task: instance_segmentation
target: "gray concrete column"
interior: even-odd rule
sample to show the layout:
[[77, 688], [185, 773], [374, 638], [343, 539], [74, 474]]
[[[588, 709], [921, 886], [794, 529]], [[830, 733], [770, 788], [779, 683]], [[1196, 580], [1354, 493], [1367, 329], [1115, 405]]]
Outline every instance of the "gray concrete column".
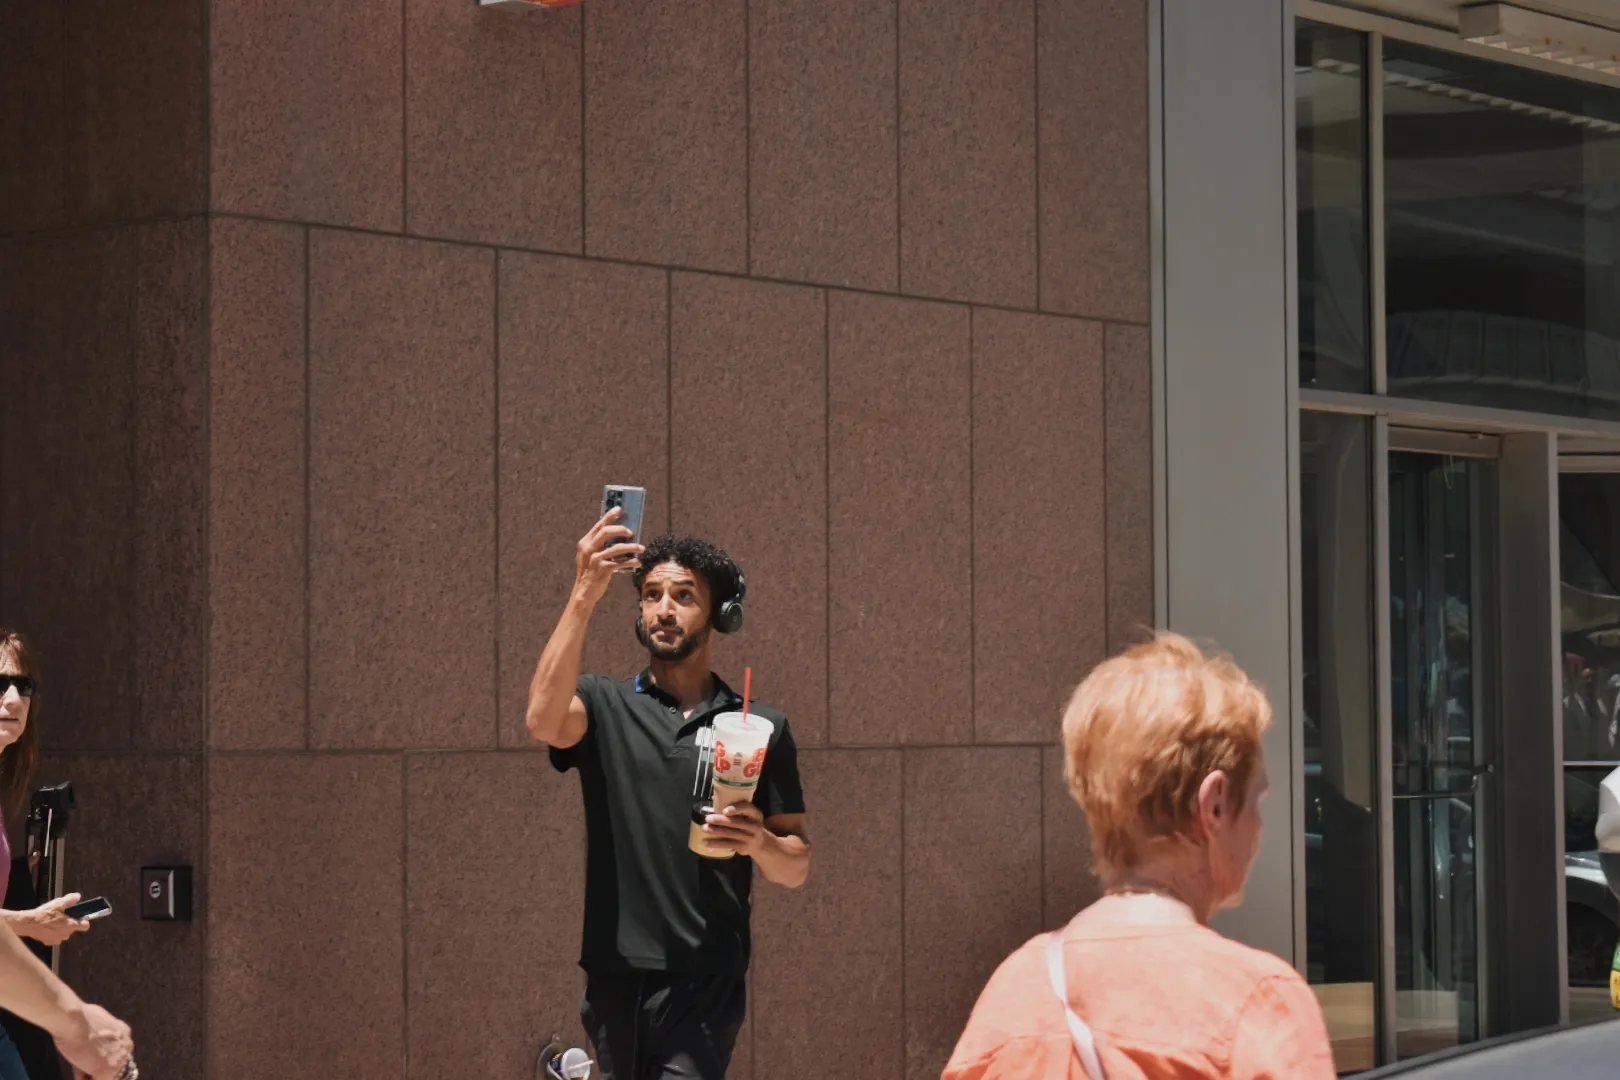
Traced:
[[1264, 807], [1267, 834], [1242, 908], [1222, 918], [1220, 930], [1296, 962], [1302, 952], [1302, 834], [1296, 821], [1299, 802], [1291, 590], [1294, 569], [1294, 463], [1297, 459], [1293, 348], [1291, 104], [1292, 15], [1284, 0], [1160, 0], [1159, 111], [1160, 130], [1158, 359], [1163, 513], [1160, 539], [1162, 622], [1170, 628], [1218, 643], [1269, 690], [1277, 719], [1265, 744], [1273, 792]]

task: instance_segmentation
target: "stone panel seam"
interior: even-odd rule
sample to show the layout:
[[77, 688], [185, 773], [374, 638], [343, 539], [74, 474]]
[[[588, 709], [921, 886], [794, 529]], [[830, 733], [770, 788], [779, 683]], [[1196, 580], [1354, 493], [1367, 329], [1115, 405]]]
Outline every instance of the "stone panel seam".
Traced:
[[[213, 354], [212, 292], [213, 278], [212, 224], [204, 214], [201, 224], [203, 260], [200, 334], [203, 366], [202, 417], [202, 440], [203, 470], [201, 478], [202, 518], [202, 550], [201, 554], [203, 639], [201, 660], [202, 672], [200, 752], [207, 753], [212, 729], [212, 642], [213, 638], [212, 575], [212, 450]], [[206, 50], [206, 20], [204, 41]]]
[[246, 750], [238, 752], [193, 749], [152, 747], [139, 749], [129, 748], [49, 748], [41, 747], [41, 756], [84, 758], [126, 758], [137, 755], [146, 760], [163, 760], [196, 757], [204, 753], [224, 753], [228, 756], [255, 756], [262, 753], [268, 756], [275, 754], [303, 754], [303, 749], [289, 748], [273, 751]]
[[[126, 332], [129, 391], [125, 424], [129, 439], [125, 465], [127, 490], [135, 494], [127, 502], [126, 545], [129, 571], [125, 586], [129, 594], [132, 610], [137, 610], [141, 598], [140, 519], [140, 477], [138, 467], [142, 389], [140, 326], [140, 302], [143, 272], [143, 240], [155, 223], [138, 223], [127, 231], [120, 253], [127, 260], [130, 273]], [[132, 751], [144, 749], [145, 740], [140, 737], [146, 710], [141, 678], [137, 672], [130, 672], [128, 685], [135, 707], [126, 717], [125, 748]], [[135, 657], [138, 666], [150, 623], [137, 618]]]
[[833, 668], [832, 610], [833, 604], [831, 526], [832, 507], [831, 380], [830, 339], [830, 317], [831, 295], [829, 290], [822, 289], [823, 327], [824, 498], [824, 714], [826, 718], [824, 733], [826, 744], [833, 743]]
[[907, 840], [908, 833], [907, 820], [908, 793], [906, 783], [908, 760], [912, 755], [912, 751], [900, 746], [897, 750], [899, 758], [900, 829], [899, 834], [900, 862], [899, 886], [900, 960], [899, 980], [900, 998], [900, 1021], [898, 1025], [899, 1057], [903, 1076], [909, 1075], [909, 1040], [910, 1022], [906, 955], [909, 944], [907, 936], [908, 883]]
[[[70, 79], [67, 62], [69, 42], [68, 19], [68, 4], [56, 5], [59, 15], [59, 49], [62, 60], [57, 66], [59, 77], [59, 99], [65, 114]], [[68, 155], [64, 153], [60, 156], [57, 180], [60, 192], [57, 208], [61, 221], [72, 217], [75, 208], [70, 205], [68, 180], [69, 174]]]
[[1102, 479], [1103, 503], [1103, 559], [1104, 573], [1103, 596], [1103, 624], [1105, 652], [1112, 652], [1113, 615], [1112, 590], [1110, 586], [1114, 578], [1115, 561], [1112, 544], [1114, 530], [1111, 495], [1114, 460], [1111, 432], [1109, 393], [1113, 377], [1113, 365], [1110, 361], [1113, 331], [1105, 324], [1102, 336], [1102, 353], [1103, 475]]
[[202, 218], [227, 217], [301, 226], [307, 223], [301, 220], [281, 219], [244, 214], [226, 214], [203, 210], [190, 210], [176, 213], [170, 212], [133, 217], [112, 218], [90, 222], [65, 224], [49, 224], [42, 227], [3, 232], [0, 237], [6, 240], [43, 239], [54, 237], [68, 237], [130, 229], [138, 226], [172, 224], [181, 224]]
[[[538, 745], [531, 747], [417, 747], [408, 749], [371, 747], [323, 748], [313, 751], [297, 748], [215, 749], [208, 752], [214, 757], [231, 759], [299, 757], [311, 753], [318, 753], [324, 757], [375, 757], [382, 755], [403, 753], [407, 756], [451, 757], [502, 754], [530, 756], [545, 753], [546, 747]], [[806, 750], [856, 752], [962, 750], [975, 748], [973, 744], [956, 743], [842, 743], [808, 746]], [[988, 742], [977, 745], [983, 749], [1018, 750], [1040, 750], [1057, 746], [1056, 742], [1050, 740], [1035, 742]], [[90, 758], [128, 756], [131, 750], [65, 750], [58, 753]], [[196, 756], [197, 750], [142, 750], [144, 756], [155, 759]]]
[[744, 22], [744, 103], [745, 148], [744, 174], [745, 188], [745, 253], [744, 270], [745, 276], [752, 276], [752, 158], [751, 65], [751, 14], [752, 0], [744, 0], [743, 8]]
[[[578, 251], [496, 244], [422, 233], [410, 234], [254, 214], [221, 212], [210, 215], [219, 218], [320, 229], [329, 233], [405, 239], [468, 249], [507, 252], [628, 267], [686, 273], [734, 280], [824, 289], [831, 293], [904, 299], [963, 308], [974, 307], [984, 310], [1097, 323], [1107, 326], [1131, 326], [1147, 329], [1150, 323], [1078, 313], [920, 293], [865, 288], [828, 282], [769, 276], [759, 276], [712, 268], [646, 261], [620, 257], [582, 254]], [[116, 226], [92, 226], [81, 231], [93, 231]], [[148, 219], [148, 221], [187, 220], [183, 218]]]
[[1041, 49], [1040, 20], [1041, 0], [1032, 0], [1033, 44], [1033, 78], [1034, 136], [1033, 145], [1034, 167], [1034, 189], [1035, 307], [1039, 310], [1043, 305], [1042, 272], [1042, 231], [1041, 142]]
[[975, 423], [974, 362], [976, 347], [976, 328], [973, 305], [968, 310], [968, 496], [967, 502], [970, 580], [969, 597], [969, 678], [968, 682], [970, 731], [969, 744], [977, 744], [976, 678], [977, 674], [976, 656], [977, 634], [976, 601], [978, 583], [976, 551]]
[[303, 578], [304, 750], [311, 750], [313, 743], [311, 626], [313, 597], [312, 578], [313, 556], [312, 476], [313, 472], [311, 403], [312, 359], [311, 341], [312, 327], [312, 256], [313, 228], [304, 226], [304, 274], [303, 349], [304, 357], [303, 449], [304, 511]]
[[410, 992], [409, 965], [411, 938], [409, 931], [409, 844], [410, 828], [409, 805], [409, 764], [406, 753], [400, 752], [399, 757], [401, 802], [400, 813], [401, 834], [400, 855], [401, 885], [401, 913], [400, 917], [402, 981], [401, 1046], [402, 1061], [401, 1078], [410, 1078]]
[[503, 611], [501, 563], [501, 433], [502, 425], [501, 402], [501, 324], [500, 315], [502, 254], [496, 250], [494, 258], [492, 312], [493, 334], [492, 340], [493, 396], [492, 429], [493, 451], [492, 457], [494, 526], [493, 535], [494, 638], [492, 642], [494, 686], [494, 736], [492, 745], [500, 746], [502, 724], [502, 669]]
[[[11, 611], [7, 598], [6, 586], [9, 579], [8, 568], [10, 564], [8, 553], [8, 545], [0, 543], [0, 611]], [[0, 477], [6, 476], [5, 465], [7, 456], [6, 441], [0, 439]], [[12, 249], [21, 246], [3, 242], [11, 240], [9, 236], [0, 237], [0, 246]], [[0, 492], [0, 513], [4, 510], [4, 495]]]
[[[203, 94], [202, 106], [203, 140], [203, 211], [206, 216], [214, 208], [213, 191], [213, 115], [212, 78], [213, 70], [212, 43], [212, 20], [213, 4], [207, 0], [198, 0], [202, 12]], [[208, 329], [212, 331], [211, 311]]]
[[207, 750], [206, 745], [201, 757], [201, 849], [199, 853], [200, 891], [202, 900], [199, 932], [202, 952], [201, 968], [202, 984], [201, 992], [202, 1056], [204, 1078], [214, 1073], [211, 1060], [212, 1040], [209, 1035], [213, 1030], [211, 1022], [211, 1002], [213, 965], [209, 929], [211, 921], [209, 895], [211, 887], [212, 848], [211, 827], [213, 754]]
[[1038, 801], [1038, 820], [1040, 884], [1040, 909], [1043, 928], [1049, 917], [1049, 895], [1047, 871], [1047, 825], [1046, 818], [1048, 767], [1046, 763], [1046, 750], [1037, 751], [1039, 772], [1041, 783]]
[[587, 70], [587, 7], [583, 5], [579, 6], [580, 95], [580, 254], [587, 257], [588, 217], [587, 119], [588, 115], [587, 90], [588, 85]]
[[409, 96], [408, 85], [409, 58], [408, 53], [409, 35], [408, 30], [409, 0], [399, 0], [400, 7], [399, 22], [399, 31], [401, 70], [401, 188], [401, 232], [409, 235]]
[[666, 380], [666, 478], [668, 530], [672, 534], [678, 531], [674, 498], [675, 489], [674, 460], [674, 430], [673, 371], [674, 363], [673, 340], [673, 271], [666, 270], [665, 318], [666, 324], [665, 360]]
[[904, 296], [903, 199], [904, 189], [903, 174], [903, 118], [902, 99], [901, 6], [904, 0], [893, 0], [895, 28], [894, 39], [895, 163], [896, 264], [895, 293]]

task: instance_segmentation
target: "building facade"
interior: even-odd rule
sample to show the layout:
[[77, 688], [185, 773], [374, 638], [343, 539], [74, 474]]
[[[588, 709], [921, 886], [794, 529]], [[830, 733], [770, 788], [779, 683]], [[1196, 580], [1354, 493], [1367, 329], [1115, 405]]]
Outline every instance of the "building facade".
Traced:
[[[1092, 664], [1151, 624], [1218, 641], [1267, 686], [1274, 704], [1266, 839], [1245, 904], [1221, 928], [1292, 960], [1317, 988], [1346, 1072], [1483, 1036], [1599, 1014], [1591, 986], [1620, 918], [1589, 864], [1594, 780], [1620, 761], [1620, 306], [1614, 264], [1620, 237], [1620, 11], [1608, 0], [1464, 6], [1450, 0], [1019, 0], [827, 0], [601, 1], [514, 14], [453, 0], [6, 3], [0, 77], [14, 107], [0, 117], [0, 348], [11, 393], [0, 457], [0, 620], [33, 634], [46, 660], [44, 780], [73, 779], [83, 806], [70, 843], [70, 883], [120, 913], [63, 952], [69, 978], [136, 1023], [143, 1064], [169, 1077], [526, 1077], [550, 1033], [575, 1034], [583, 843], [576, 779], [552, 774], [521, 725], [525, 687], [605, 482], [646, 484], [652, 523], [714, 538], [749, 571], [749, 629], [718, 652], [791, 716], [802, 749], [816, 866], [803, 892], [758, 891], [751, 1013], [733, 1077], [821, 1076], [833, 1055], [881, 1078], [937, 1076], [981, 984], [1003, 954], [1093, 897], [1083, 822], [1066, 797], [1056, 745], [1060, 703]], [[136, 921], [138, 867], [160, 861], [198, 868], [194, 921]], [[638, 665], [624, 592], [594, 626], [588, 666], [629, 675]]]
[[[1060, 703], [1088, 668], [1153, 616], [1147, 9], [1129, 2], [970, 3], [615, 0], [513, 14], [462, 0], [364, 0], [349, 4], [166, 0], [148, 5], [6, 3], [0, 45], [4, 110], [0, 331], [13, 406], [0, 456], [0, 620], [34, 634], [46, 662], [44, 780], [73, 779], [82, 805], [68, 853], [71, 887], [112, 898], [116, 914], [63, 952], [67, 976], [136, 1024], [144, 1070], [169, 1077], [526, 1077], [550, 1032], [577, 1035], [583, 834], [576, 777], [554, 775], [521, 723], [526, 684], [571, 579], [574, 543], [594, 519], [604, 482], [646, 484], [653, 524], [701, 533], [728, 548], [749, 572], [749, 629], [717, 651], [724, 674], [752, 666], [759, 695], [789, 713], [802, 751], [816, 859], [811, 886], [791, 894], [758, 889], [751, 1014], [733, 1077], [819, 1075], [829, 1054], [885, 1077], [937, 1075], [985, 975], [1002, 955], [1091, 896], [1084, 827], [1065, 799], [1055, 747]], [[197, 916], [189, 925], [137, 921], [138, 867], [161, 861], [198, 868]], [[638, 668], [629, 592], [616, 592], [594, 626], [589, 666], [630, 675]]]
[[1271, 761], [1289, 761], [1290, 789], [1271, 800], [1267, 847], [1231, 931], [1292, 958], [1317, 988], [1345, 1072], [1497, 1034], [1612, 1015], [1601, 988], [1617, 934], [1614, 903], [1595, 868], [1596, 782], [1616, 765], [1614, 632], [1620, 552], [1615, 546], [1615, 278], [1618, 9], [1608, 3], [1461, 4], [1428, 0], [1162, 5], [1156, 31], [1155, 372], [1160, 618], [1225, 643], [1272, 687], [1290, 722], [1272, 731]]

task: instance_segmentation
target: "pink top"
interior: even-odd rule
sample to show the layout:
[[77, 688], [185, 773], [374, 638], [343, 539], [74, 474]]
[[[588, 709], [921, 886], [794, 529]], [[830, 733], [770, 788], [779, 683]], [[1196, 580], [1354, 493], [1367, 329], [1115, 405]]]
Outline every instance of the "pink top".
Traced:
[[3, 906], [9, 883], [12, 856], [9, 837], [3, 815], [0, 813], [0, 906]]

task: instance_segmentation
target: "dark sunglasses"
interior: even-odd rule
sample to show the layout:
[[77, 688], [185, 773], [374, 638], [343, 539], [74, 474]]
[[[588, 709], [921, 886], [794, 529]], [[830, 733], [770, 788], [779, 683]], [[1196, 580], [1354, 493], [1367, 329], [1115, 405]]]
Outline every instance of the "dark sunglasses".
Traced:
[[36, 687], [36, 679], [30, 676], [0, 675], [0, 697], [4, 697], [14, 686], [22, 698], [30, 698], [34, 695]]

